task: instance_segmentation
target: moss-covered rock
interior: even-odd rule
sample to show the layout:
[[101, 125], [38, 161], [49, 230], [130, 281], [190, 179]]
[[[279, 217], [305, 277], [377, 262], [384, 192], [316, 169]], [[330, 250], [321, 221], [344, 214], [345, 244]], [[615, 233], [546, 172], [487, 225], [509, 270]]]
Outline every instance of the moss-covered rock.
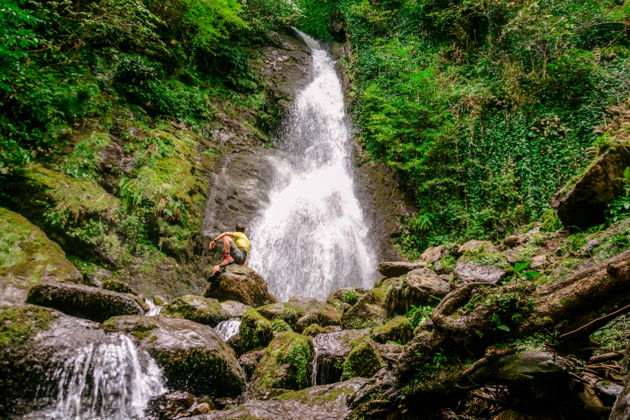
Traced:
[[385, 301], [385, 291], [381, 289], [373, 289], [360, 298], [354, 306], [345, 312], [342, 317], [341, 324], [344, 329], [359, 329], [377, 326], [384, 324], [387, 318], [387, 313], [383, 306]]
[[193, 295], [185, 295], [176, 299], [162, 309], [162, 314], [186, 319], [196, 322], [214, 327], [220, 322], [230, 318], [229, 314], [226, 312], [217, 300]]
[[276, 302], [275, 298], [268, 290], [266, 281], [256, 272], [242, 265], [234, 264], [227, 267], [221, 275], [212, 281], [205, 291], [204, 296], [217, 299], [220, 301], [234, 300], [250, 306], [257, 307]]
[[370, 377], [375, 374], [378, 370], [385, 366], [385, 362], [379, 352], [377, 347], [372, 340], [368, 339], [362, 341], [351, 350], [343, 364], [342, 380], [345, 380], [356, 377]]
[[329, 333], [324, 333], [317, 335], [313, 338], [312, 343], [314, 350], [314, 360], [313, 365], [315, 381], [317, 385], [333, 383], [340, 381], [344, 362], [354, 346], [369, 337], [370, 329], [364, 329], [362, 330], [345, 330]]
[[310, 325], [316, 323], [322, 326], [335, 325], [339, 325], [341, 320], [340, 313], [331, 305], [319, 299], [302, 297], [291, 297], [288, 302], [271, 304], [257, 308], [258, 312], [267, 318], [273, 320], [280, 319], [286, 322], [295, 330], [300, 332]]
[[221, 307], [227, 312], [230, 318], [240, 318], [247, 310], [251, 309], [251, 306], [243, 304], [243, 303], [235, 301], [225, 301], [220, 303]]
[[266, 347], [273, 338], [273, 327], [271, 322], [254, 309], [247, 310], [241, 318], [241, 323], [239, 333], [242, 351], [246, 351]]
[[28, 303], [54, 308], [71, 315], [101, 322], [113, 316], [124, 315], [145, 314], [143, 307], [136, 296], [114, 292], [98, 288], [82, 285], [49, 282], [44, 284], [36, 285], [29, 290], [27, 298]]
[[41, 229], [31, 223], [21, 215], [0, 207], [0, 304], [12, 304], [23, 303], [26, 297], [28, 288], [43, 281], [78, 282], [82, 279], [82, 275], [72, 263], [66, 259], [65, 254], [59, 245], [49, 239]]
[[310, 383], [309, 369], [312, 351], [311, 343], [309, 338], [293, 332], [282, 332], [272, 340], [267, 348], [263, 357], [252, 376], [250, 390], [256, 395], [267, 396], [279, 389], [283, 390], [290, 389], [298, 390], [307, 387]]
[[195, 394], [234, 397], [241, 393], [244, 384], [245, 376], [233, 350], [221, 339], [211, 327], [187, 320], [160, 316], [151, 317], [141, 316], [122, 316], [109, 319], [103, 325], [109, 330], [125, 332], [135, 335], [140, 341], [140, 346], [151, 354], [163, 370], [166, 377], [169, 388], [183, 390]]
[[357, 303], [358, 299], [364, 295], [369, 291], [363, 288], [343, 288], [335, 291], [329, 294], [326, 300], [327, 302], [332, 304], [335, 301], [340, 301], [351, 306]]
[[425, 268], [421, 268], [410, 272], [396, 284], [392, 284], [387, 290], [387, 296], [385, 302], [385, 307], [390, 315], [399, 314], [406, 314], [414, 305], [416, 307], [436, 304], [447, 294], [451, 291], [451, 287], [449, 283], [441, 278], [432, 270]]
[[329, 326], [323, 327], [318, 324], [312, 324], [305, 328], [302, 332], [303, 335], [313, 337], [319, 334], [340, 331], [342, 327], [336, 326]]
[[512, 268], [505, 254], [496, 251], [493, 245], [486, 241], [469, 241], [472, 242], [479, 242], [478, 246], [474, 247], [468, 247], [461, 257], [458, 259], [457, 264], [454, 270], [454, 274], [462, 281], [467, 282], [484, 282], [496, 284], [508, 274]]
[[116, 279], [108, 279], [103, 282], [102, 289], [108, 290], [120, 293], [126, 293], [134, 295], [139, 295], [131, 286], [124, 282]]
[[376, 342], [384, 344], [391, 341], [401, 344], [407, 343], [413, 337], [413, 327], [407, 317], [403, 316], [398, 316], [381, 326], [375, 327], [372, 331], [371, 336]]

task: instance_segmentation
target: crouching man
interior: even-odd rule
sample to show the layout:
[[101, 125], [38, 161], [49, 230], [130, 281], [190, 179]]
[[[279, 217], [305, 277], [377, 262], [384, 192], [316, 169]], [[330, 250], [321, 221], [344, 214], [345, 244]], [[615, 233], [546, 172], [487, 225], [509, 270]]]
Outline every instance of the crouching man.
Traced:
[[251, 247], [251, 243], [245, 234], [245, 224], [237, 224], [235, 228], [235, 232], [224, 232], [217, 236], [210, 244], [210, 249], [214, 249], [220, 243], [223, 247], [223, 261], [212, 269], [209, 280], [213, 278], [226, 266], [234, 263], [243, 265], [247, 265], [248, 255]]

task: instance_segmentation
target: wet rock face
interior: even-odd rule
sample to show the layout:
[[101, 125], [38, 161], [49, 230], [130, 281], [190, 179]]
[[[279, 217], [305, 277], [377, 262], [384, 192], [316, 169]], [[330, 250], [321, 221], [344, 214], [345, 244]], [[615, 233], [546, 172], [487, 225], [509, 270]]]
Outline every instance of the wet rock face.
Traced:
[[554, 198], [552, 206], [557, 209], [558, 215], [564, 225], [569, 228], [586, 228], [605, 222], [605, 212], [609, 203], [616, 197], [623, 192], [624, 184], [623, 177], [624, 171], [630, 164], [630, 151], [624, 147], [618, 147], [603, 154], [598, 160], [593, 163], [571, 188], [561, 190]]
[[89, 286], [52, 282], [35, 286], [30, 289], [27, 298], [27, 303], [54, 308], [70, 315], [101, 322], [113, 316], [124, 315], [139, 315], [145, 312], [138, 297], [128, 294], [123, 294]]
[[268, 290], [266, 281], [256, 272], [242, 265], [232, 264], [226, 268], [222, 274], [217, 278], [211, 281], [204, 294], [204, 297], [214, 298], [220, 301], [234, 300], [250, 306], [256, 307], [276, 302], [275, 298]]
[[166, 315], [183, 318], [196, 322], [214, 327], [220, 322], [230, 318], [229, 314], [226, 312], [216, 299], [206, 298], [193, 295], [185, 295], [176, 299], [163, 309], [162, 313]]
[[310, 338], [291, 332], [282, 332], [271, 341], [253, 374], [250, 386], [250, 392], [254, 395], [266, 397], [280, 390], [286, 390], [290, 389], [297, 390], [307, 387], [310, 383], [309, 369], [312, 351]]
[[192, 417], [191, 420], [244, 419], [274, 419], [293, 420], [320, 419], [341, 420], [346, 418], [350, 414], [349, 397], [358, 392], [367, 384], [368, 380], [363, 378], [356, 378], [351, 380], [328, 385], [316, 386], [297, 391], [284, 393], [267, 401], [255, 400], [250, 400], [236, 407], [223, 411], [217, 411], [202, 416]]
[[421, 306], [434, 304], [451, 291], [451, 287], [449, 283], [441, 278], [433, 271], [426, 268], [420, 268], [409, 272], [405, 278], [401, 279], [399, 283], [390, 288], [386, 298], [385, 306], [389, 314], [406, 314], [411, 308], [411, 306]]
[[140, 340], [140, 347], [146, 350], [153, 357], [164, 372], [169, 388], [190, 392], [197, 395], [236, 396], [240, 394], [243, 388], [245, 379], [243, 370], [238, 363], [235, 353], [216, 333], [211, 327], [183, 319], [170, 318], [159, 316], [154, 317], [136, 316], [123, 316], [109, 319], [104, 325], [108, 329], [132, 334]]
[[167, 420], [193, 416], [194, 415], [207, 413], [211, 408], [208, 403], [200, 403], [196, 397], [190, 393], [178, 391], [174, 391], [158, 396], [150, 401], [145, 411], [146, 420]]
[[362, 330], [344, 330], [336, 332], [320, 334], [314, 337], [312, 342], [314, 351], [314, 356], [316, 359], [313, 364], [316, 371], [313, 376], [315, 377], [315, 383], [319, 385], [332, 383], [340, 381], [343, 369], [343, 364], [352, 349], [354, 343], [369, 335], [369, 328]]
[[83, 277], [71, 262], [67, 260], [65, 254], [59, 245], [49, 239], [41, 229], [31, 223], [21, 215], [0, 207], [0, 234], [8, 243], [9, 248], [4, 252], [0, 264], [0, 304], [18, 304], [23, 303], [26, 297], [28, 288], [34, 284], [44, 281], [75, 282], [81, 281]]

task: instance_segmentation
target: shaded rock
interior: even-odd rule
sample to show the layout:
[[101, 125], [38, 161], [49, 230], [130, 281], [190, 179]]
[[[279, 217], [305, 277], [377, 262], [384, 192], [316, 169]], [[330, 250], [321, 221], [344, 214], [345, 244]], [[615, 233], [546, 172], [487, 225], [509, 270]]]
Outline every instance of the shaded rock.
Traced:
[[239, 332], [240, 348], [241, 351], [246, 351], [266, 347], [273, 338], [273, 327], [271, 322], [254, 309], [250, 309], [243, 314], [241, 318], [241, 323]]
[[344, 329], [359, 329], [377, 326], [384, 324], [387, 318], [387, 313], [383, 306], [385, 300], [384, 291], [379, 289], [373, 289], [360, 298], [354, 306], [345, 312], [342, 317], [341, 324]]
[[258, 312], [270, 320], [281, 319], [288, 323], [292, 328], [299, 332], [308, 326], [316, 323], [321, 326], [336, 325], [340, 324], [341, 320], [341, 315], [333, 306], [320, 299], [303, 297], [291, 297], [288, 302], [267, 305], [257, 308]]
[[45, 281], [71, 282], [75, 283], [81, 281], [83, 276], [66, 257], [64, 252], [58, 244], [50, 240], [42, 230], [20, 215], [4, 208], [0, 207], [0, 236], [3, 240], [3, 250], [0, 259], [0, 304], [16, 304], [23, 303], [27, 295], [27, 291], [32, 285]]
[[102, 282], [102, 287], [103, 289], [112, 291], [120, 293], [126, 293], [134, 295], [139, 295], [131, 286], [124, 282], [119, 280], [113, 279], [108, 279]]
[[525, 236], [521, 235], [512, 235], [505, 238], [504, 237], [503, 243], [506, 247], [511, 248], [513, 248], [521, 245], [525, 242], [526, 238]]
[[385, 302], [385, 306], [389, 314], [405, 314], [410, 310], [412, 306], [422, 306], [435, 304], [438, 302], [451, 291], [451, 287], [449, 283], [441, 278], [432, 270], [425, 268], [420, 268], [412, 271], [398, 283], [392, 286], [387, 294]]
[[475, 240], [470, 240], [465, 243], [458, 248], [458, 253], [461, 254], [465, 253], [465, 252], [483, 249], [490, 251], [495, 249], [493, 244], [489, 241]]
[[342, 380], [346, 380], [355, 377], [371, 377], [386, 364], [379, 352], [378, 348], [372, 340], [367, 339], [362, 341], [351, 350], [343, 364]]
[[507, 275], [506, 271], [497, 267], [489, 265], [479, 265], [459, 260], [455, 269], [454, 273], [459, 279], [465, 282], [485, 282], [495, 284], [497, 283]]
[[342, 330], [340, 326], [331, 326], [323, 327], [317, 324], [312, 324], [305, 328], [302, 332], [302, 334], [308, 336], [313, 337], [319, 334], [334, 332]]
[[234, 300], [250, 306], [256, 307], [275, 302], [275, 297], [268, 291], [267, 284], [263, 278], [256, 272], [242, 265], [232, 264], [226, 268], [222, 274], [216, 279], [211, 281], [203, 296], [217, 299], [221, 301]]
[[267, 419], [300, 420], [310, 419], [317, 420], [341, 420], [347, 418], [350, 413], [349, 398], [367, 384], [368, 380], [363, 378], [357, 378], [347, 381], [328, 385], [316, 386], [297, 391], [284, 393], [267, 401], [255, 400], [249, 400], [238, 406], [224, 411], [213, 412], [206, 415], [190, 418], [196, 420], [243, 419]]
[[176, 299], [162, 309], [161, 314], [187, 319], [196, 322], [214, 327], [220, 322], [230, 318], [229, 314], [226, 312], [216, 299], [206, 298], [193, 295], [185, 295]]
[[[172, 391], [151, 399], [145, 411], [145, 416], [151, 420], [168, 420], [191, 416], [195, 414], [201, 414], [210, 411], [210, 407], [207, 403], [199, 403], [197, 398], [193, 395], [189, 393], [180, 391]], [[206, 406], [199, 407], [202, 404]]]
[[392, 262], [383, 262], [379, 263], [378, 268], [379, 273], [386, 277], [396, 277], [404, 275], [411, 271], [415, 269], [422, 268], [425, 266], [425, 263], [420, 261], [416, 262], [394, 261]]
[[630, 150], [625, 147], [617, 147], [606, 152], [590, 165], [579, 179], [569, 187], [563, 189], [557, 193], [552, 202], [552, 207], [556, 209], [559, 217], [566, 228], [585, 228], [605, 222], [605, 212], [609, 203], [616, 197], [624, 192], [624, 171], [630, 164]]
[[444, 256], [448, 254], [448, 249], [444, 246], [437, 246], [426, 249], [420, 256], [420, 260], [428, 264], [432, 264], [438, 261]]
[[70, 315], [101, 322], [113, 316], [124, 315], [139, 315], [145, 312], [137, 297], [129, 294], [123, 294], [88, 286], [64, 283], [51, 282], [34, 286], [29, 291], [27, 298], [27, 303], [54, 308]]
[[247, 310], [251, 309], [251, 306], [243, 304], [243, 303], [235, 301], [225, 301], [220, 303], [220, 304], [224, 311], [228, 314], [230, 318], [240, 318]]
[[393, 366], [397, 363], [398, 359], [405, 349], [404, 345], [390, 343], [388, 344], [375, 343], [379, 353], [383, 358]]
[[151, 317], [141, 316], [123, 316], [108, 319], [104, 326], [109, 330], [131, 333], [139, 339], [141, 348], [149, 352], [164, 371], [169, 388], [182, 390], [196, 394], [207, 394], [215, 396], [235, 396], [240, 394], [244, 385], [244, 373], [233, 350], [221, 339], [211, 327], [187, 320], [160, 316]]
[[398, 316], [381, 326], [375, 327], [372, 331], [371, 336], [374, 341], [384, 344], [390, 341], [396, 342], [400, 344], [404, 344], [410, 340], [413, 336], [413, 327], [407, 317], [403, 316]]
[[258, 365], [260, 361], [265, 355], [265, 350], [261, 349], [248, 352], [240, 356], [238, 360], [244, 371], [248, 380], [250, 379], [253, 373]]
[[310, 382], [309, 370], [312, 351], [310, 338], [293, 332], [282, 332], [275, 337], [264, 351], [264, 355], [252, 375], [249, 389], [252, 394], [262, 397], [267, 397], [275, 393], [279, 390], [286, 390], [290, 389], [297, 390], [309, 386]]
[[314, 351], [313, 372], [314, 383], [318, 385], [332, 383], [340, 381], [344, 362], [355, 344], [369, 335], [369, 329], [361, 330], [344, 330], [336, 332], [319, 334], [313, 338], [312, 343]]

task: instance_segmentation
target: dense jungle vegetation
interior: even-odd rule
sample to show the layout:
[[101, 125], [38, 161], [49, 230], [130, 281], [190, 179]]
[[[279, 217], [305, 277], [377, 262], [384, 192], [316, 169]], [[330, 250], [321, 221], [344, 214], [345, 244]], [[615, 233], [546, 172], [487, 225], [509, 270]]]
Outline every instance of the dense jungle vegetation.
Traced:
[[[352, 44], [353, 55], [342, 60], [352, 77], [352, 106], [359, 137], [370, 157], [394, 167], [418, 208], [417, 214], [405, 222], [402, 250], [411, 254], [430, 245], [472, 237], [499, 236], [543, 215], [554, 192], [587, 165], [594, 154], [610, 146], [612, 135], [605, 129], [606, 122], [627, 105], [628, 79], [628, 2], [616, 0], [587, 1], [433, 0], [339, 0], [286, 2], [266, 0], [240, 2], [236, 0], [104, 0], [97, 2], [75, 1], [4, 0], [0, 12], [0, 174], [18, 173], [30, 161], [54, 162], [80, 128], [95, 123], [110, 129], [119, 115], [126, 113], [142, 124], [155, 127], [168, 118], [184, 122], [202, 134], [210, 132], [221, 103], [256, 111], [258, 128], [271, 129], [276, 119], [260, 95], [260, 82], [250, 68], [251, 51], [264, 40], [268, 31], [294, 24], [321, 39], [340, 39], [340, 24]], [[94, 161], [89, 149], [98, 147], [99, 139], [74, 150], [76, 163], [58, 165], [60, 170], [73, 178], [89, 178]], [[132, 203], [141, 201], [137, 175], [120, 180], [121, 193]], [[166, 218], [175, 216], [181, 203], [167, 197]], [[614, 208], [628, 208], [627, 197]], [[166, 154], [169, 145], [157, 142]]]
[[[419, 212], [407, 222], [402, 244], [407, 252], [440, 243], [469, 237], [499, 236], [539, 217], [549, 208], [552, 195], [584, 167], [596, 153], [610, 146], [611, 135], [602, 126], [627, 104], [629, 83], [628, 22], [630, 7], [627, 1], [514, 0], [392, 0], [388, 1], [346, 0], [318, 3], [309, 15], [344, 20], [355, 55], [347, 64], [354, 79], [353, 108], [360, 139], [372, 158], [385, 161], [400, 173], [405, 186], [416, 201]], [[307, 29], [321, 37], [331, 36], [319, 20], [308, 21]], [[614, 208], [628, 208], [627, 197]]]

